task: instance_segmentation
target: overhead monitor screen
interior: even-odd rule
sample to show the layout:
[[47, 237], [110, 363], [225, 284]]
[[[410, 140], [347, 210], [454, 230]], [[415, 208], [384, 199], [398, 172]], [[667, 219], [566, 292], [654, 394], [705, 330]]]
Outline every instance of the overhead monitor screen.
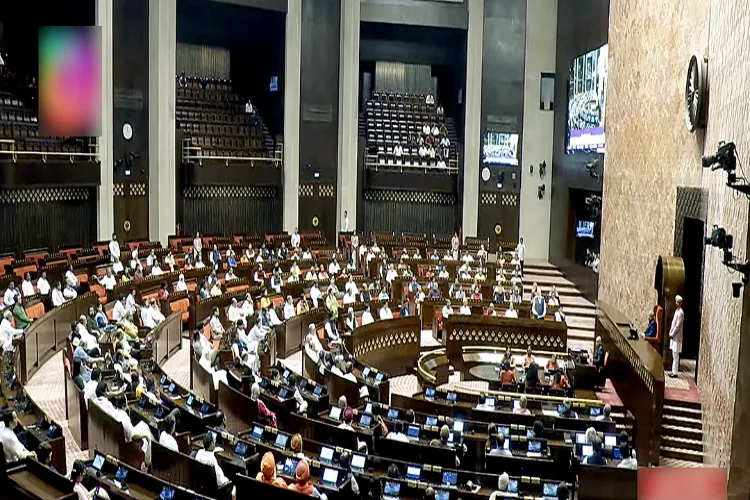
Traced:
[[573, 60], [569, 76], [568, 93], [568, 131], [567, 152], [572, 153], [581, 151], [603, 153], [605, 148], [605, 118], [608, 51], [608, 45], [599, 48], [582, 55]]

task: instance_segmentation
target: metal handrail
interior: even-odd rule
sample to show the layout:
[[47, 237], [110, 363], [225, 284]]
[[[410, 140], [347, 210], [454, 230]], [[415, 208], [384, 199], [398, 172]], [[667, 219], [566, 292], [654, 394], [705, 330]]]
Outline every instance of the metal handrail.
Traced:
[[[277, 144], [272, 157], [233, 156], [203, 155], [203, 147], [191, 143], [191, 138], [183, 138], [183, 162], [197, 161], [201, 167], [204, 160], [223, 160], [227, 166], [230, 162], [250, 162], [253, 167], [255, 162], [266, 163], [273, 163], [275, 167], [280, 167], [283, 161], [284, 152], [283, 151], [283, 143]], [[191, 152], [197, 152], [197, 154], [191, 154]]]
[[17, 142], [13, 139], [0, 139], [0, 144], [10, 144], [11, 150], [0, 150], [0, 155], [10, 156], [14, 163], [17, 163], [19, 157], [41, 157], [43, 162], [46, 163], [48, 157], [68, 157], [71, 164], [77, 158], [84, 158], [99, 159], [99, 146], [96, 138], [92, 138], [88, 143], [89, 153], [77, 152], [51, 152], [29, 151], [21, 150], [17, 149]]
[[366, 154], [365, 157], [365, 166], [376, 171], [380, 168], [391, 170], [399, 169], [402, 173], [405, 170], [418, 170], [423, 171], [426, 173], [430, 171], [442, 172], [454, 174], [458, 172], [459, 159], [448, 161], [446, 168], [428, 165], [418, 165], [396, 164], [383, 163], [378, 161], [373, 161], [373, 158], [377, 159], [378, 155]]

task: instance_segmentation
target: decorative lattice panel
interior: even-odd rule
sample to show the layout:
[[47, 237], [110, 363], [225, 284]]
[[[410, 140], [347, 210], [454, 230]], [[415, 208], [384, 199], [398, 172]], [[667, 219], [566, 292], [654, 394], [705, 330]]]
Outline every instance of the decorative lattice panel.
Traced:
[[413, 331], [406, 332], [394, 332], [367, 341], [355, 347], [355, 351], [354, 356], [356, 357], [364, 355], [370, 352], [382, 349], [387, 349], [417, 342], [417, 333]]
[[113, 195], [116, 197], [120, 197], [124, 196], [124, 184], [122, 183], [115, 183], [113, 186]]
[[334, 196], [335, 190], [333, 185], [320, 185], [318, 186], [319, 192], [319, 196], [322, 198], [333, 198]]
[[313, 197], [314, 189], [314, 185], [301, 185], [303, 184], [299, 185], [299, 197]]
[[130, 183], [129, 186], [129, 190], [130, 196], [137, 197], [146, 197], [146, 187], [145, 183]]
[[460, 342], [466, 346], [474, 342], [482, 344], [503, 345], [511, 345], [522, 346], [531, 345], [536, 348], [540, 348], [558, 351], [566, 349], [565, 341], [562, 337], [547, 334], [533, 333], [526, 331], [518, 331], [511, 329], [503, 331], [493, 331], [471, 328], [464, 329], [460, 328], [451, 332], [448, 340]]
[[515, 194], [503, 193], [500, 198], [501, 205], [506, 206], [518, 206], [518, 195]]
[[184, 198], [188, 199], [209, 198], [274, 198], [276, 195], [276, 188], [272, 187], [254, 186], [189, 186], [184, 189], [183, 194]]
[[481, 193], [481, 204], [486, 205], [493, 205], [497, 204], [497, 194], [495, 193]]
[[90, 197], [88, 188], [70, 187], [61, 187], [59, 188], [14, 189], [0, 190], [0, 204], [40, 203], [45, 202], [74, 201], [86, 200]]
[[382, 202], [415, 203], [443, 205], [456, 205], [456, 196], [450, 193], [428, 192], [406, 191], [380, 190], [365, 191], [365, 200], [369, 201]]

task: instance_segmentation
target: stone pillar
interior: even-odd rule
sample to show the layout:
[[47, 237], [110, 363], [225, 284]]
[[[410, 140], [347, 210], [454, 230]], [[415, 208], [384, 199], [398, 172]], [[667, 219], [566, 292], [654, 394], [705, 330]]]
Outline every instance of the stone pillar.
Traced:
[[341, 2], [340, 64], [339, 107], [339, 150], [338, 173], [337, 225], [342, 223], [344, 210], [348, 212], [349, 230], [356, 230], [358, 188], [358, 111], [360, 28], [360, 0], [347, 0]]
[[464, 94], [465, 106], [465, 129], [463, 163], [463, 211], [462, 224], [464, 236], [476, 236], [478, 223], [479, 179], [481, 157], [480, 153], [481, 149], [482, 75], [482, 66], [484, 19], [484, 0], [468, 0], [469, 20], [467, 40], [466, 87]]
[[283, 195], [283, 229], [291, 233], [298, 224], [299, 158], [300, 94], [301, 52], [302, 0], [288, 0], [288, 7], [286, 21], [285, 51], [284, 130]]
[[113, 173], [114, 169], [113, 140], [113, 0], [96, 0], [96, 25], [101, 28], [102, 37], [101, 56], [102, 77], [101, 82], [102, 87], [101, 120], [101, 135], [98, 139], [101, 175], [101, 182], [97, 194], [97, 239], [102, 240], [109, 240], [114, 230], [114, 210]]
[[175, 139], [176, 61], [176, 0], [150, 0], [149, 7], [149, 181], [149, 240], [160, 241], [166, 245], [168, 235], [176, 233], [176, 201], [177, 183]]
[[[556, 61], [557, 0], [527, 0], [524, 94], [524, 112], [522, 142], [520, 210], [519, 236], [524, 238], [527, 258], [548, 260], [549, 255], [549, 241], [551, 200], [554, 111], [540, 109], [540, 89], [542, 73], [555, 74]], [[546, 161], [547, 167], [544, 179], [540, 178], [538, 165]], [[538, 195], [538, 188], [542, 183], [545, 187], [544, 199], [539, 200]], [[553, 106], [563, 106], [567, 103], [558, 102]], [[533, 175], [529, 169], [530, 165], [534, 166]]]

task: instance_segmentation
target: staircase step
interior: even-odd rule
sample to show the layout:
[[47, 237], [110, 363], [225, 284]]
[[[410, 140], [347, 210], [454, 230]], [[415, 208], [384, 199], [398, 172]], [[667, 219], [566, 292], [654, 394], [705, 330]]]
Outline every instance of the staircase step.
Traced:
[[681, 427], [687, 427], [702, 430], [702, 421], [699, 419], [685, 417], [673, 415], [662, 415], [662, 420], [663, 424], [680, 426]]
[[684, 438], [673, 436], [668, 436], [662, 435], [661, 445], [662, 449], [665, 447], [680, 449], [689, 449], [694, 451], [703, 452], [703, 444], [700, 440]]
[[596, 311], [595, 307], [591, 307], [569, 306], [570, 307], [563, 306], [566, 317], [577, 317], [596, 318]]
[[702, 419], [702, 412], [700, 408], [694, 408], [679, 406], [669, 405], [665, 404], [663, 408], [663, 415], [673, 415], [690, 418], [697, 419]]
[[667, 447], [662, 446], [660, 450], [661, 456], [671, 458], [683, 460], [692, 462], [696, 462], [703, 463], [703, 453], [693, 450], [679, 448]]
[[580, 329], [578, 330], [595, 331], [595, 319], [577, 316], [566, 314], [566, 322], [569, 328]]
[[591, 330], [587, 330], [576, 328], [568, 328], [567, 333], [567, 338], [572, 339], [592, 341], [592, 343], [595, 339], [595, 331]]
[[662, 426], [662, 437], [667, 436], [679, 437], [688, 439], [697, 440], [702, 440], [702, 430], [684, 426], [680, 425], [664, 424]]
[[665, 399], [663, 404], [666, 406], [683, 407], [696, 409], [701, 410], [701, 404], [700, 402]]

